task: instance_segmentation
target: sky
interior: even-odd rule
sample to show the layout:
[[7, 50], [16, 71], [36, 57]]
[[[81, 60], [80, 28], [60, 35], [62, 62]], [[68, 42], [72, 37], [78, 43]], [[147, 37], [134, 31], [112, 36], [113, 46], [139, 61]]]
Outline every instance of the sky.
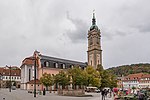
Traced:
[[140, 63], [150, 63], [150, 18], [150, 0], [0, 0], [0, 66], [20, 66], [23, 59], [32, 55], [33, 55], [34, 50], [38, 50], [41, 54], [49, 56], [68, 59], [83, 62], [87, 62], [87, 33], [91, 25], [92, 20], [92, 16], [93, 10], [95, 10], [96, 22], [101, 32], [102, 37], [101, 38], [102, 45], [103, 67], [108, 68], [122, 65]]

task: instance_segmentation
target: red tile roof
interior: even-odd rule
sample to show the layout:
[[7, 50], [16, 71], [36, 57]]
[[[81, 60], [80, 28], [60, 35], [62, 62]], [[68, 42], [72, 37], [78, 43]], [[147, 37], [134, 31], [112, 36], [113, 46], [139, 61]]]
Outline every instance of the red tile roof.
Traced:
[[124, 80], [138, 80], [145, 74], [143, 73], [139, 73], [135, 74], [131, 74], [127, 76], [125, 76]]
[[23, 64], [28, 65], [33, 65], [34, 63], [34, 57], [27, 57], [29, 58], [25, 58], [22, 62], [22, 66]]
[[144, 78], [150, 78], [150, 74], [145, 74], [141, 77]]
[[[0, 69], [0, 74], [4, 76], [10, 76], [10, 69], [6, 69], [5, 67], [1, 68]], [[21, 76], [21, 70], [19, 69], [11, 69], [11, 76]]]

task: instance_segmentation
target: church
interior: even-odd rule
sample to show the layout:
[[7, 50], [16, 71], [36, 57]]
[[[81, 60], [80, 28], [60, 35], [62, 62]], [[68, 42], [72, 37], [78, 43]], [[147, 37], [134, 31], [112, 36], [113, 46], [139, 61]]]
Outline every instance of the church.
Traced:
[[[84, 62], [74, 61], [66, 59], [53, 57], [44, 55], [37, 51], [34, 52], [32, 56], [28, 57], [27, 57], [22, 61], [21, 68], [21, 89], [24, 89], [29, 90], [34, 88], [34, 77], [36, 77], [36, 88], [37, 90], [41, 90], [42, 86], [41, 87], [39, 79], [43, 76], [42, 75], [45, 73], [52, 74], [50, 75], [55, 75], [59, 73], [59, 71], [64, 70], [75, 67], [75, 66], [79, 66], [80, 68], [84, 70], [88, 65], [93, 66], [96, 70], [97, 66], [98, 65], [102, 65], [102, 58], [101, 41], [101, 34], [100, 30], [96, 24], [95, 12], [94, 14], [93, 12], [92, 24], [89, 30], [88, 31], [88, 42], [87, 59], [88, 59], [87, 63]], [[34, 72], [34, 67], [36, 64], [36, 72]], [[54, 91], [55, 87], [55, 86], [53, 86], [52, 88]], [[34, 76], [34, 73], [36, 73], [36, 76]], [[35, 63], [35, 59], [36, 57], [36, 61]]]

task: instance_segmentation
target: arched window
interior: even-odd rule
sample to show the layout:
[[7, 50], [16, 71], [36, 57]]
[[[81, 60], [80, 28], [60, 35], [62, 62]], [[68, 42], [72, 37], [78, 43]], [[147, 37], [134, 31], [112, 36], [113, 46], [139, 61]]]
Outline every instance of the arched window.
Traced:
[[49, 67], [49, 62], [47, 61], [44, 62], [44, 67]]
[[64, 63], [63, 65], [63, 69], [67, 68], [66, 67]]
[[65, 69], [65, 64], [61, 64], [61, 69]]
[[70, 70], [72, 67], [72, 65], [69, 65]]
[[58, 63], [54, 63], [54, 68], [58, 68]]

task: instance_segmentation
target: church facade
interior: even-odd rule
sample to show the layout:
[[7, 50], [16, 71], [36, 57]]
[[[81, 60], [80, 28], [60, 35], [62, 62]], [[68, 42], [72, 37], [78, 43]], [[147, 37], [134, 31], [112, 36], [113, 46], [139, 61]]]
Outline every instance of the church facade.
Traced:
[[[87, 53], [88, 57], [88, 63], [83, 62], [75, 61], [59, 58], [48, 56], [42, 54], [36, 51], [35, 51], [31, 57], [27, 57], [22, 61], [21, 70], [21, 89], [24, 89], [29, 90], [34, 88], [34, 77], [36, 77], [36, 86], [37, 90], [41, 90], [42, 88], [39, 81], [43, 74], [46, 73], [53, 75], [55, 75], [59, 73], [59, 71], [69, 69], [75, 67], [73, 66], [77, 66], [84, 70], [87, 66], [87, 65], [91, 65], [92, 66], [96, 69], [98, 64], [101, 64], [102, 66], [102, 53], [100, 40], [101, 38], [101, 34], [99, 29], [97, 25], [96, 24], [96, 19], [94, 14], [93, 12], [92, 26], [91, 26], [89, 31], [88, 32], [88, 49]], [[36, 76], [34, 76], [34, 71], [35, 61], [35, 57], [36, 59]], [[52, 89], [55, 90], [55, 86], [53, 86]]]

